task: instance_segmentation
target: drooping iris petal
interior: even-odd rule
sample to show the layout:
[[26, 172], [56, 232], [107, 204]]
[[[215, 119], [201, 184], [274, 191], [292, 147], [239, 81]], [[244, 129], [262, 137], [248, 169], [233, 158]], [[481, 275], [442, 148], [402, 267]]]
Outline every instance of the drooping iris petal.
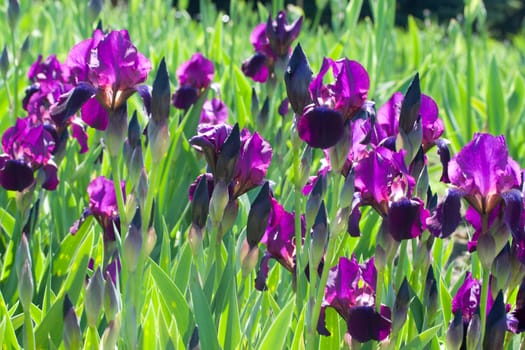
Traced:
[[71, 122], [72, 131], [72, 135], [77, 141], [81, 148], [79, 153], [83, 153], [87, 152], [88, 148], [88, 136], [84, 128], [80, 123], [78, 119], [74, 118]]
[[218, 124], [226, 122], [228, 115], [228, 108], [222, 100], [215, 98], [205, 101], [203, 105], [200, 119], [200, 123]]
[[252, 136], [247, 129], [243, 129], [241, 136], [241, 141], [242, 145], [234, 176], [234, 193], [238, 196], [263, 183], [263, 181], [272, 158], [272, 149], [269, 143], [265, 140], [256, 132]]
[[476, 133], [472, 141], [467, 144], [449, 163], [448, 167], [449, 177], [452, 184], [465, 191], [469, 195], [475, 196], [478, 195], [486, 199], [490, 196], [499, 194], [519, 185], [520, 181], [520, 170], [519, 166], [509, 155], [505, 140], [503, 136], [493, 136], [489, 134]]
[[523, 280], [520, 285], [516, 298], [516, 305], [514, 310], [510, 314], [509, 321], [507, 322], [509, 329], [514, 333], [520, 333], [525, 331], [525, 280]]
[[57, 169], [56, 165], [51, 163], [46, 163], [42, 168], [44, 175], [45, 175], [44, 180], [42, 184], [42, 187], [48, 190], [55, 190], [58, 185], [59, 181], [57, 175]]
[[256, 52], [254, 55], [244, 61], [243, 62], [241, 68], [243, 72], [246, 76], [251, 78], [257, 82], [263, 83], [267, 81], [270, 73], [268, 68], [266, 64], [267, 59], [266, 55], [260, 52]]
[[355, 206], [352, 211], [349, 217], [348, 221], [347, 232], [353, 237], [359, 237], [360, 235], [360, 230], [359, 225], [361, 217], [361, 213], [360, 208], [359, 206]]
[[344, 133], [344, 120], [341, 113], [324, 106], [318, 107], [311, 105], [307, 107], [306, 106], [304, 114], [299, 119], [297, 127], [300, 138], [312, 147], [325, 149], [334, 146], [342, 137]]
[[179, 66], [176, 73], [180, 86], [190, 86], [198, 90], [207, 88], [213, 79], [214, 71], [213, 63], [202, 55], [203, 54], [197, 51], [190, 59]]
[[448, 142], [444, 140], [440, 139], [439, 138], [436, 142], [437, 147], [440, 160], [442, 167], [442, 174], [440, 180], [441, 181], [445, 183], [450, 183], [450, 180], [448, 174], [448, 165], [450, 161], [451, 157], [450, 155], [450, 151], [448, 147]]
[[33, 183], [34, 179], [33, 175], [33, 171], [28, 165], [21, 161], [13, 160], [9, 159], [4, 161], [2, 161], [0, 156], [0, 185], [7, 190], [18, 191], [22, 191]]
[[[118, 215], [118, 206], [113, 182], [103, 176], [99, 176], [90, 182], [87, 189], [90, 201], [89, 204], [89, 208], [94, 215], [110, 216], [114, 216]], [[123, 194], [125, 194], [125, 184], [122, 180], [121, 187]]]
[[442, 120], [438, 118], [439, 112], [438, 107], [435, 101], [429, 96], [422, 94], [421, 97], [420, 113], [421, 117], [421, 122], [423, 129], [423, 135], [422, 144], [431, 144], [436, 140], [443, 134], [444, 130], [444, 125]]
[[501, 195], [504, 201], [503, 214], [503, 218], [505, 223], [507, 227], [510, 231], [515, 239], [521, 240], [525, 237], [520, 237], [522, 234], [522, 228], [521, 217], [523, 213], [523, 197], [521, 192], [515, 188], [502, 194]]
[[429, 216], [429, 214], [420, 200], [404, 198], [398, 201], [394, 201], [389, 204], [387, 219], [387, 225], [389, 232], [395, 240], [400, 241], [404, 239], [410, 239], [420, 236], [422, 232], [426, 227], [426, 220]]
[[375, 307], [367, 306], [358, 306], [350, 309], [349, 315], [347, 321], [348, 333], [356, 340], [363, 343], [372, 340], [381, 341], [387, 338], [390, 333], [391, 328], [390, 313], [386, 307], [381, 306], [381, 314], [375, 311]]
[[445, 238], [449, 236], [454, 232], [461, 221], [461, 216], [460, 212], [461, 204], [461, 199], [464, 194], [462, 191], [454, 189], [449, 189], [442, 202], [438, 206], [431, 217], [427, 221], [427, 226], [430, 232], [436, 237]]
[[81, 117], [84, 122], [88, 125], [98, 130], [105, 130], [107, 126], [109, 121], [107, 112], [104, 108], [98, 101], [96, 98], [91, 98], [84, 103], [81, 108]]
[[87, 83], [80, 83], [70, 91], [60, 97], [58, 103], [51, 109], [51, 116], [57, 125], [63, 125], [67, 119], [75, 114], [87, 102], [96, 94], [97, 90], [91, 85]]
[[196, 103], [199, 97], [199, 93], [197, 89], [193, 87], [189, 86], [180, 86], [175, 92], [172, 97], [172, 103], [176, 108], [186, 110], [190, 108], [194, 103]]

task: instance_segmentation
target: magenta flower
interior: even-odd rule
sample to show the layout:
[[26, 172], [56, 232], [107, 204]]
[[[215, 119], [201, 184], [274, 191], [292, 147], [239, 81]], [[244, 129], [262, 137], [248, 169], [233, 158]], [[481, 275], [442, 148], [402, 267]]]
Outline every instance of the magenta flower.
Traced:
[[[429, 228], [434, 235], [441, 237], [447, 237], [454, 232], [461, 220], [460, 211], [460, 198], [465, 198], [468, 203], [482, 218], [486, 218], [488, 223], [490, 215], [496, 216], [503, 221], [515, 238], [520, 238], [522, 230], [521, 218], [523, 210], [522, 193], [517, 189], [520, 185], [521, 171], [519, 165], [509, 156], [507, 147], [503, 136], [493, 136], [489, 134], [476, 133], [472, 141], [467, 144], [448, 164], [448, 176], [454, 188], [449, 189], [446, 196], [429, 221]], [[486, 234], [488, 232], [482, 232], [479, 236]]]
[[179, 87], [172, 96], [172, 104], [177, 108], [186, 110], [195, 103], [205, 90], [209, 87], [214, 75], [214, 68], [213, 63], [198, 52], [193, 55], [190, 60], [183, 63], [177, 68], [177, 78], [179, 83]]
[[137, 50], [130, 40], [127, 30], [113, 31], [105, 35], [102, 31], [97, 29], [94, 33], [92, 38], [83, 41], [75, 45], [70, 51], [66, 60], [66, 64], [70, 72], [70, 80], [76, 87], [64, 96], [52, 113], [55, 119], [63, 119], [72, 115], [82, 107], [82, 120], [92, 127], [102, 130], [106, 129], [108, 122], [108, 113], [117, 110], [124, 105], [129, 97], [136, 91], [139, 84], [145, 81], [152, 65], [149, 60]]
[[79, 153], [83, 153], [88, 150], [87, 139], [87, 134], [79, 118], [71, 117], [66, 119], [56, 120], [51, 117], [50, 112], [52, 106], [59, 101], [60, 96], [69, 91], [73, 86], [67, 82], [68, 69], [58, 61], [55, 55], [51, 55], [43, 62], [41, 54], [28, 71], [28, 77], [32, 84], [29, 88], [26, 89], [26, 94], [23, 100], [23, 107], [31, 117], [34, 124], [42, 123], [48, 127], [55, 137], [56, 146], [54, 152], [63, 150], [65, 146], [63, 142], [67, 136], [67, 127], [71, 126], [72, 135], [77, 141], [81, 148]]
[[318, 332], [323, 335], [331, 335], [325, 324], [325, 311], [328, 306], [334, 308], [347, 323], [347, 333], [354, 339], [360, 342], [366, 342], [372, 340], [382, 341], [387, 338], [391, 330], [391, 310], [382, 304], [380, 313], [376, 312], [375, 301], [375, 286], [377, 275], [372, 259], [362, 266], [360, 266], [354, 256], [350, 259], [341, 256], [338, 264], [330, 270], [319, 320], [317, 327]]
[[[311, 81], [309, 89], [313, 104], [306, 106], [298, 122], [299, 137], [313, 147], [320, 148], [328, 148], [335, 145], [342, 138], [345, 122], [351, 120], [362, 108], [366, 101], [370, 83], [368, 74], [362, 65], [357, 62], [345, 58], [335, 61], [329, 58], [324, 58], [319, 74]], [[324, 77], [331, 68], [335, 82], [327, 84], [323, 83]]]
[[[363, 155], [354, 165], [355, 187], [360, 196], [359, 205], [370, 205], [384, 218], [388, 231], [396, 241], [418, 237], [426, 227], [426, 220], [429, 216], [428, 210], [424, 208], [424, 203], [418, 198], [412, 196], [415, 184], [414, 178], [410, 175], [405, 165], [403, 152], [395, 152], [383, 147], [377, 147]], [[354, 218], [359, 219], [359, 215]]]
[[[270, 259], [276, 260], [287, 270], [295, 276], [296, 264], [295, 223], [295, 214], [292, 212], [287, 212], [278, 201], [272, 198], [272, 207], [267, 227], [261, 242], [266, 245], [266, 251], [261, 261], [255, 282], [255, 288], [260, 291], [267, 290], [266, 281], [268, 276]], [[302, 229], [302, 234], [303, 238], [306, 229], [305, 226], [304, 216], [301, 217]]]
[[[115, 236], [114, 225], [120, 232], [120, 222], [118, 206], [113, 181], [103, 176], [99, 176], [91, 181], [87, 189], [89, 197], [89, 206], [84, 211], [80, 220], [74, 223], [70, 230], [71, 234], [75, 234], [88, 216], [94, 216], [103, 229], [104, 242], [111, 242], [115, 241]], [[125, 184], [123, 180], [121, 183], [121, 189], [124, 196], [125, 196]]]
[[55, 148], [55, 139], [43, 124], [33, 124], [30, 117], [17, 119], [15, 126], [8, 128], [5, 132], [2, 138], [2, 146], [4, 153], [0, 155], [0, 185], [7, 190], [22, 191], [32, 185], [35, 181], [34, 172], [37, 171], [41, 174], [37, 177], [42, 180], [41, 186], [48, 190], [55, 190], [58, 184], [57, 168], [52, 159], [52, 153]]
[[200, 120], [200, 124], [220, 124], [225, 122], [228, 118], [228, 109], [225, 103], [221, 100], [217, 98], [213, 98], [213, 99], [205, 101], [203, 105]]
[[298, 36], [300, 32], [302, 24], [302, 16], [291, 24], [288, 24], [285, 11], [280, 11], [273, 21], [270, 15], [266, 23], [261, 23], [256, 26], [251, 33], [250, 37], [250, 41], [253, 46], [255, 51], [254, 55], [242, 62], [242, 70], [245, 75], [253, 79], [254, 81], [264, 83], [273, 75], [275, 64], [277, 60], [283, 60], [287, 61], [291, 50], [292, 43]]

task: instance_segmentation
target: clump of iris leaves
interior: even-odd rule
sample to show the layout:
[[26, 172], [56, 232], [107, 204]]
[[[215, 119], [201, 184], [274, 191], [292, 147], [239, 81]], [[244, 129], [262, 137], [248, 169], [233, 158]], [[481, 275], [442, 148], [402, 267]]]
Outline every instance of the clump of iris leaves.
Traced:
[[7, 348], [201, 348], [205, 349], [338, 348], [519, 349], [523, 324], [524, 231], [523, 192], [525, 81], [521, 67], [523, 38], [517, 37], [503, 43], [491, 39], [484, 26], [486, 14], [482, 1], [466, 1], [463, 18], [441, 25], [409, 18], [407, 29], [394, 28], [396, 1], [370, 1], [372, 17], [357, 22], [363, 1], [331, 2], [333, 16], [331, 30], [302, 18], [302, 8], [276, 1], [269, 7], [233, 1], [229, 13], [218, 13], [212, 4], [202, 1], [199, 22], [169, 1], [130, 1], [124, 4], [73, 1], [30, 3], [6, 2], [0, 22], [6, 30], [0, 62], [0, 99], [2, 143], [0, 162], [0, 343]]

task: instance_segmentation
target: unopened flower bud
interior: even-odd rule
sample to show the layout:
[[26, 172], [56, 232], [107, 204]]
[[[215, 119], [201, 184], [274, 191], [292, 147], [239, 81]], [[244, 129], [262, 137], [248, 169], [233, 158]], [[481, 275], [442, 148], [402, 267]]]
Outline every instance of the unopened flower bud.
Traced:
[[63, 334], [64, 346], [66, 350], [75, 350], [81, 348], [81, 342], [82, 336], [80, 328], [79, 321], [68, 295], [66, 293], [63, 306]]
[[9, 59], [7, 50], [7, 46], [5, 45], [0, 56], [0, 72], [1, 72], [3, 77], [5, 78], [7, 74], [7, 72], [9, 68]]
[[250, 243], [248, 243], [246, 239], [241, 249], [240, 255], [241, 269], [243, 278], [245, 278], [252, 272], [256, 265], [258, 261], [258, 256], [259, 250], [257, 246], [251, 247]]
[[27, 35], [24, 40], [20, 48], [20, 61], [24, 61], [28, 54], [30, 49], [31, 44], [30, 37], [31, 36]]
[[146, 241], [145, 252], [147, 258], [151, 253], [155, 246], [157, 238], [156, 231], [154, 227], [153, 226], [148, 229], [148, 230], [146, 234]]
[[118, 342], [121, 325], [120, 320], [120, 316], [118, 316], [109, 322], [101, 338], [100, 344], [102, 349], [115, 349]]
[[225, 209], [229, 201], [229, 192], [228, 185], [223, 181], [221, 181], [216, 183], [213, 189], [212, 195], [210, 199], [209, 208], [209, 214], [213, 224], [218, 225], [221, 221], [223, 217]]
[[216, 167], [215, 171], [214, 176], [217, 182], [225, 181], [225, 183], [229, 183], [233, 177], [235, 172], [237, 162], [239, 157], [241, 145], [239, 126], [238, 123], [236, 123], [227, 139], [225, 141], [217, 157]]
[[350, 207], [352, 207], [351, 206], [353, 202], [355, 189], [354, 178], [354, 173], [353, 169], [351, 169], [345, 178], [345, 180], [341, 193], [339, 203], [339, 207], [343, 208]]
[[103, 4], [103, 0], [90, 0], [88, 1], [88, 5], [89, 17], [91, 21], [93, 21], [98, 18], [99, 15], [102, 10]]
[[143, 242], [142, 231], [141, 233], [142, 225], [142, 221], [140, 212], [140, 208], [137, 208], [135, 214], [134, 218], [129, 226], [128, 232], [124, 241], [123, 250], [126, 266], [129, 272], [134, 272], [136, 269], [141, 251]]
[[15, 31], [15, 27], [18, 22], [20, 15], [20, 5], [18, 0], [9, 0], [8, 3], [7, 13], [8, 23], [11, 30], [11, 31]]
[[270, 195], [269, 182], [265, 182], [258, 194], [251, 205], [247, 220], [246, 237], [248, 243], [251, 248], [257, 247], [266, 229], [272, 206], [271, 198]]
[[309, 196], [306, 203], [306, 207], [305, 216], [307, 228], [311, 228], [312, 227], [320, 209], [320, 206], [323, 199], [324, 194], [324, 190], [326, 187], [326, 179], [325, 175], [319, 175]]
[[279, 57], [287, 56], [292, 42], [298, 37], [301, 29], [303, 20], [302, 16], [292, 23], [288, 24], [285, 11], [279, 11], [279, 12], [274, 20], [269, 15], [266, 25], [265, 32], [269, 42], [269, 44], [273, 52]]
[[209, 203], [208, 182], [206, 176], [201, 176], [199, 181], [195, 189], [191, 203], [191, 210], [192, 224], [195, 225], [201, 229], [205, 227], [208, 216], [209, 210]]
[[120, 312], [121, 308], [121, 304], [120, 295], [117, 291], [114, 283], [110, 276], [106, 274], [104, 297], [104, 308], [105, 316], [108, 321], [111, 321], [115, 319], [116, 315]]
[[169, 117], [169, 112], [171, 103], [170, 98], [171, 94], [169, 77], [164, 57], [162, 58], [153, 84], [151, 100], [151, 109], [152, 119], [159, 123], [159, 124], [166, 123]]
[[402, 327], [406, 321], [407, 317], [408, 309], [410, 301], [410, 294], [408, 282], [405, 277], [396, 295], [394, 307], [393, 311], [392, 326], [391, 334], [397, 334]]
[[490, 284], [494, 291], [493, 295], [497, 295], [496, 294], [498, 290], [505, 290], [509, 284], [511, 276], [511, 271], [508, 266], [511, 266], [510, 245], [507, 243], [501, 251], [496, 257], [492, 264], [492, 269], [493, 283]]
[[427, 313], [428, 320], [429, 322], [433, 320], [438, 310], [439, 305], [437, 285], [433, 269], [431, 264], [426, 275], [424, 294], [424, 304], [426, 305]]
[[414, 128], [414, 126], [420, 114], [421, 96], [420, 83], [419, 79], [419, 75], [417, 72], [416, 74], [411, 82], [403, 99], [399, 119], [399, 127], [400, 131], [402, 130], [405, 134], [409, 134]]
[[96, 327], [98, 322], [99, 317], [102, 307], [104, 300], [104, 281], [100, 267], [99, 266], [89, 281], [85, 291], [84, 309], [86, 314], [88, 325], [91, 327]]
[[192, 222], [188, 235], [189, 244], [194, 257], [198, 256], [202, 248], [203, 233], [203, 229], [200, 227], [193, 223]]
[[126, 103], [114, 110], [108, 111], [108, 123], [107, 127], [105, 131], [104, 143], [107, 149], [110, 156], [115, 157], [121, 153], [123, 144], [127, 133], [127, 117], [128, 119]]
[[478, 237], [477, 248], [478, 256], [482, 265], [484, 269], [490, 269], [494, 260], [496, 256], [496, 251], [494, 238], [490, 234], [481, 234], [479, 238]]
[[258, 112], [256, 120], [257, 120], [257, 125], [261, 127], [263, 129], [265, 128], [268, 122], [269, 118], [269, 99], [270, 98], [266, 97], [263, 103], [263, 105], [260, 111]]
[[307, 145], [305, 148], [301, 157], [301, 161], [300, 172], [301, 176], [299, 185], [302, 186], [307, 182], [309, 175], [312, 162], [313, 153], [311, 147]]
[[503, 349], [505, 337], [505, 333], [507, 329], [507, 322], [505, 304], [503, 300], [503, 294], [501, 290], [500, 290], [494, 303], [487, 317], [486, 323], [485, 336], [483, 342], [483, 349]]
[[234, 201], [229, 201], [224, 211], [223, 217], [220, 225], [217, 240], [221, 240], [223, 235], [230, 230], [234, 223], [237, 217], [239, 206], [238, 200], [232, 200]]
[[310, 248], [310, 254], [309, 258], [311, 266], [317, 268], [319, 265], [325, 252], [326, 247], [328, 240], [328, 225], [327, 221], [326, 208], [324, 202], [325, 201], [321, 201], [315, 221], [313, 225], [312, 232], [312, 242]]
[[402, 129], [400, 129], [396, 139], [396, 149], [402, 149], [406, 151], [405, 156], [405, 164], [410, 165], [417, 155], [421, 148], [421, 144], [423, 135], [422, 131], [421, 118], [419, 118], [415, 123], [414, 127], [409, 133], [405, 133]]
[[251, 102], [251, 113], [252, 117], [257, 116], [259, 112], [259, 101], [255, 88], [252, 87]]
[[478, 313], [474, 313], [468, 325], [466, 339], [466, 343], [467, 349], [479, 349], [481, 342], [481, 322], [480, 317]]
[[348, 223], [348, 219], [350, 215], [351, 211], [351, 207], [341, 207], [338, 211], [335, 218], [334, 222], [331, 223], [331, 234], [335, 236], [336, 235], [338, 235], [342, 233], [346, 230]]
[[297, 44], [289, 61], [284, 76], [287, 94], [292, 108], [297, 115], [301, 115], [303, 113], [304, 107], [312, 102], [309, 91], [309, 87], [313, 74], [308, 62], [307, 58], [299, 43]]
[[153, 119], [151, 119], [147, 128], [150, 147], [150, 151], [153, 163], [159, 163], [167, 152], [170, 144], [170, 135], [168, 126], [166, 122], [157, 122]]
[[462, 311], [458, 310], [454, 315], [454, 317], [449, 326], [446, 337], [446, 348], [450, 350], [460, 350], [463, 340], [464, 327], [463, 322]]
[[397, 250], [399, 244], [394, 239], [391, 234], [389, 234], [387, 226], [384, 220], [381, 227], [377, 235], [377, 239], [376, 252], [378, 247], [382, 247], [382, 254], [384, 254], [385, 261], [383, 263], [388, 264], [392, 262]]
[[23, 233], [21, 239], [20, 243], [17, 249], [15, 264], [15, 268], [17, 276], [20, 276], [21, 272], [21, 270], [26, 261], [28, 261], [31, 266], [32, 262], [31, 255], [30, 251], [29, 244], [27, 237], [25, 233]]
[[29, 260], [24, 260], [26, 261], [22, 264], [20, 272], [18, 276], [18, 289], [19, 299], [21, 303], [24, 310], [25, 311], [29, 310], [33, 297], [34, 285], [31, 268], [31, 264]]
[[343, 130], [343, 134], [341, 138], [334, 146], [328, 149], [329, 153], [330, 161], [331, 166], [335, 174], [341, 173], [347, 159], [348, 155], [351, 145], [351, 132], [349, 123], [345, 123]]

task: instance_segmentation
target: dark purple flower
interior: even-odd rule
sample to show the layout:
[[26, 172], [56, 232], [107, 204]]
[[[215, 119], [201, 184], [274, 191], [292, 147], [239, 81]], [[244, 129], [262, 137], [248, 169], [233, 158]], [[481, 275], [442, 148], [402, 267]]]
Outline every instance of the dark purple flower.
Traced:
[[[319, 74], [310, 83], [309, 90], [313, 103], [305, 107], [303, 112], [298, 121], [298, 130], [300, 138], [306, 142], [312, 147], [321, 148], [328, 148], [333, 146], [344, 136], [344, 127], [349, 127], [345, 123], [353, 118], [362, 108], [366, 100], [370, 83], [367, 71], [358, 62], [349, 60], [345, 58], [335, 61], [329, 58], [324, 58]], [[333, 83], [323, 84], [323, 78], [331, 68], [334, 79]]]
[[[518, 164], [509, 156], [507, 147], [503, 136], [493, 136], [489, 134], [476, 133], [473, 140], [466, 145], [448, 164], [448, 175], [450, 183], [456, 187], [448, 191], [445, 198], [429, 221], [432, 233], [437, 236], [446, 237], [454, 232], [460, 221], [460, 198], [465, 198], [471, 207], [479, 214], [481, 223], [485, 218], [488, 224], [486, 228], [481, 227], [477, 238], [489, 233], [498, 247], [503, 247], [506, 239], [500, 229], [490, 230], [490, 217], [498, 217], [497, 222], [505, 224], [507, 228], [515, 238], [523, 234], [523, 224], [521, 218], [523, 211], [523, 194], [517, 189], [520, 184], [521, 172]], [[473, 213], [469, 212], [470, 221], [475, 224]], [[455, 220], [448, 220], [451, 216]], [[487, 232], [480, 232], [485, 228]]]
[[176, 72], [179, 85], [172, 98], [172, 104], [177, 108], [186, 110], [194, 104], [205, 90], [209, 87], [214, 75], [214, 67], [212, 62], [206, 58], [199, 52], [197, 52], [187, 61], [183, 63], [178, 67]]
[[[66, 60], [66, 65], [69, 69], [70, 75], [69, 80], [76, 86], [73, 90], [62, 98], [52, 114], [56, 120], [66, 118], [72, 115], [88, 101], [94, 97], [96, 102], [92, 101], [89, 109], [82, 110], [82, 119], [89, 125], [103, 130], [107, 125], [108, 111], [115, 111], [124, 105], [127, 100], [137, 89], [137, 85], [145, 81], [152, 65], [149, 60], [137, 50], [130, 40], [127, 30], [113, 31], [105, 35], [101, 30], [97, 29], [94, 33], [92, 38], [83, 41], [75, 45], [70, 51]], [[101, 108], [94, 104], [100, 104]]]
[[[89, 206], [84, 211], [80, 220], [74, 223], [70, 230], [72, 234], [76, 233], [81, 225], [87, 217], [93, 215], [99, 223], [103, 229], [105, 242], [110, 242], [115, 241], [114, 225], [120, 232], [120, 222], [119, 211], [113, 181], [110, 180], [103, 176], [99, 176], [91, 181], [87, 189], [89, 197]], [[121, 183], [121, 189], [124, 196], [125, 196], [125, 184], [123, 180]]]
[[350, 259], [341, 256], [338, 264], [330, 270], [325, 291], [325, 296], [321, 308], [321, 312], [317, 328], [319, 333], [323, 335], [330, 335], [330, 332], [326, 329], [325, 320], [325, 310], [328, 306], [334, 308], [345, 320], [347, 324], [347, 331], [352, 338], [360, 342], [366, 342], [372, 340], [382, 341], [387, 338], [391, 331], [390, 310], [388, 307], [381, 305], [380, 313], [376, 312], [375, 301], [375, 280], [377, 273], [373, 271], [373, 264], [368, 263], [363, 266], [359, 265], [354, 256]]
[[228, 109], [225, 103], [221, 100], [217, 98], [213, 98], [204, 102], [201, 114], [200, 121], [201, 124], [218, 124], [226, 122], [228, 118]]
[[51, 133], [40, 123], [34, 124], [31, 117], [17, 119], [15, 126], [8, 128], [5, 132], [2, 138], [2, 146], [4, 154], [0, 155], [0, 185], [8, 190], [22, 191], [34, 182], [33, 172], [37, 171], [42, 171], [42, 187], [49, 190], [53, 190], [58, 186], [57, 169], [52, 159], [52, 154], [55, 148], [55, 139]]
[[283, 116], [281, 117], [285, 117], [288, 115], [289, 111], [289, 100], [288, 98], [284, 98], [279, 105], [278, 110], [279, 115]]
[[[280, 263], [287, 270], [295, 274], [296, 262], [295, 225], [295, 214], [288, 212], [272, 197], [272, 208], [265, 233], [260, 243], [266, 244], [266, 251], [261, 261], [255, 284], [256, 289], [261, 291], [267, 289], [266, 282], [269, 269], [269, 260], [274, 259]], [[303, 236], [305, 229], [304, 217], [301, 218], [302, 226]]]
[[250, 35], [250, 42], [253, 46], [255, 51], [260, 53], [271, 58], [271, 59], [275, 59], [276, 55], [272, 49], [266, 32], [267, 23], [261, 23], [257, 25], [252, 31]]
[[256, 53], [244, 61], [242, 63], [241, 67], [242, 71], [246, 76], [251, 78], [257, 82], [263, 83], [267, 81], [270, 75], [270, 71], [268, 67], [268, 56], [260, 52], [256, 52]]
[[[472, 277], [472, 273], [467, 272], [463, 283], [458, 290], [452, 301], [452, 312], [455, 313], [460, 310], [463, 317], [464, 323], [468, 323], [478, 308], [480, 308], [480, 299], [482, 286], [480, 281]], [[488, 314], [492, 305], [493, 301], [491, 293], [490, 292], [487, 305], [487, 314]]]
[[514, 333], [520, 333], [525, 331], [525, 279], [521, 282], [516, 298], [516, 305], [514, 310], [509, 314], [508, 321], [508, 328]]
[[264, 29], [270, 48], [275, 55], [279, 57], [286, 56], [289, 54], [292, 42], [298, 37], [302, 26], [302, 16], [291, 24], [288, 24], [285, 11], [279, 11], [275, 19], [273, 21], [270, 15]]

